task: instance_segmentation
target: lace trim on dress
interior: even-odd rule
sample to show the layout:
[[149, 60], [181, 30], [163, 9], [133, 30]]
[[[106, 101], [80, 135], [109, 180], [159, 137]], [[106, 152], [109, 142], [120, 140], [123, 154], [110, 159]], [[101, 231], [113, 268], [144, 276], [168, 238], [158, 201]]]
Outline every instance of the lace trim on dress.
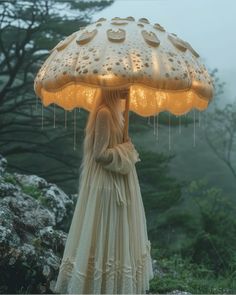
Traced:
[[132, 279], [135, 286], [140, 280], [147, 270], [144, 268], [148, 265], [146, 260], [150, 259], [150, 242], [148, 239], [146, 246], [147, 246], [147, 250], [145, 254], [143, 254], [141, 258], [137, 260], [137, 267], [133, 268], [124, 264], [121, 264], [121, 262], [114, 259], [115, 258], [110, 258], [105, 264], [105, 269], [102, 269], [97, 266], [94, 255], [89, 257], [88, 264], [87, 273], [82, 273], [76, 269], [75, 262], [73, 258], [67, 257], [62, 260], [60, 267], [61, 271], [63, 271], [66, 277], [70, 277], [73, 275], [81, 279], [81, 277], [88, 278], [95, 280], [100, 280], [105, 273], [107, 278], [113, 276], [117, 273], [121, 276], [121, 274]]

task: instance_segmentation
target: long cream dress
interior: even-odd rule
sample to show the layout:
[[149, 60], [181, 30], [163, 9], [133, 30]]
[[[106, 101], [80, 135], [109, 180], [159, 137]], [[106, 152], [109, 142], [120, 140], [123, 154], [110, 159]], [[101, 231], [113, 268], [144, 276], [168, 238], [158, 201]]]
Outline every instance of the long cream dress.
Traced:
[[145, 294], [149, 287], [149, 282], [153, 277], [153, 271], [150, 253], [151, 245], [147, 235], [146, 220], [135, 163], [140, 160], [138, 154], [131, 141], [122, 143], [122, 132], [124, 123], [123, 114], [115, 133], [111, 128], [115, 122], [108, 107], [104, 106], [98, 110], [96, 119], [94, 141], [94, 147], [87, 165], [82, 169], [79, 195], [67, 239], [54, 291], [55, 293], [80, 294]]

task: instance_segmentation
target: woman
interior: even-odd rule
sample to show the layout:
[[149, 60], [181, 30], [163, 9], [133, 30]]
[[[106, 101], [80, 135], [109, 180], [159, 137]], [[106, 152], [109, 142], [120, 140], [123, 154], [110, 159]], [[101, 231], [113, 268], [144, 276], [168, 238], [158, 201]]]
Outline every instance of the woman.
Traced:
[[83, 157], [79, 182], [79, 195], [66, 243], [54, 292], [58, 293], [95, 294], [108, 293], [112, 294], [139, 293], [145, 294], [149, 287], [149, 280], [153, 278], [153, 272], [150, 253], [151, 245], [147, 235], [146, 220], [135, 164], [140, 160], [138, 154], [130, 140], [123, 142], [123, 134], [124, 120], [122, 112], [122, 99], [126, 99], [129, 94], [129, 90], [111, 90], [101, 89], [96, 104], [90, 114], [87, 122], [83, 150]]

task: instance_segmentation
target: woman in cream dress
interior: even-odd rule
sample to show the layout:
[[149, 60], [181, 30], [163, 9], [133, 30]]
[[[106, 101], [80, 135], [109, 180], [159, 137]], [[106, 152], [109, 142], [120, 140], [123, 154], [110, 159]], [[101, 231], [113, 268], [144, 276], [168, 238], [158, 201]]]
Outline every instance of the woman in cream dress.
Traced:
[[153, 277], [153, 271], [150, 253], [151, 245], [147, 235], [146, 220], [135, 163], [140, 161], [138, 153], [129, 138], [127, 142], [123, 142], [123, 131], [124, 121], [120, 98], [126, 98], [129, 92], [101, 89], [94, 109], [90, 112], [85, 131], [86, 131], [83, 149], [83, 157], [79, 182], [79, 194], [67, 239], [54, 291], [55, 293], [82, 294], [145, 294], [149, 287], [149, 282]]

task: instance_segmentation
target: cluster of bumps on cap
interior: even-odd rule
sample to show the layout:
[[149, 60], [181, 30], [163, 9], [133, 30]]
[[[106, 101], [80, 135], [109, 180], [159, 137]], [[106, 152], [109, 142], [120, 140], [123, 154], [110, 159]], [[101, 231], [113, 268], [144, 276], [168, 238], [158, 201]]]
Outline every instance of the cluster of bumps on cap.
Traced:
[[[173, 44], [178, 49], [182, 51], [190, 50], [195, 57], [199, 57], [199, 55], [192, 47], [189, 43], [178, 38], [176, 34], [172, 33], [168, 34], [168, 38]], [[126, 35], [126, 31], [122, 27], [117, 30], [113, 30], [111, 29], [107, 30], [107, 36], [109, 41], [114, 42], [121, 42], [125, 41]], [[156, 47], [160, 45], [160, 41], [155, 32], [142, 29], [141, 33], [145, 41], [151, 46]], [[96, 35], [98, 31], [96, 28], [91, 31], [84, 31], [79, 37], [76, 41], [78, 44], [83, 45], [91, 41]], [[126, 18], [122, 18], [116, 17], [111, 19], [111, 24], [117, 26], [123, 26], [128, 25], [130, 21], [135, 21], [134, 17], [130, 16]], [[65, 48], [75, 37], [75, 35], [70, 35], [70, 36], [57, 45], [54, 49], [61, 50]], [[142, 28], [146, 25], [144, 24], [149, 24], [149, 20], [146, 18], [139, 18], [137, 25]], [[156, 23], [153, 26], [153, 28], [161, 32], [165, 32], [165, 30], [160, 24]], [[96, 26], [98, 27], [102, 26], [102, 23], [107, 20], [105, 18], [101, 18], [96, 21]], [[86, 27], [82, 28], [82, 30]]]
[[60, 42], [51, 50], [51, 54], [45, 62], [38, 73], [36, 78], [36, 82], [44, 86], [48, 90], [57, 88], [73, 81], [99, 85], [96, 75], [108, 77], [107, 75], [112, 74], [113, 78], [109, 83], [113, 83], [117, 80], [122, 85], [122, 80], [125, 82], [139, 82], [145, 85], [161, 89], [172, 89], [173, 84], [178, 90], [190, 89], [193, 81], [197, 81], [197, 85], [201, 84], [205, 88], [211, 89], [212, 85], [212, 80], [205, 67], [199, 60], [199, 55], [188, 42], [181, 40], [176, 34], [168, 33], [159, 23], [151, 24], [147, 18], [140, 18], [137, 22], [132, 16], [124, 18], [115, 17], [110, 20], [101, 18], [92, 24], [73, 33]]

